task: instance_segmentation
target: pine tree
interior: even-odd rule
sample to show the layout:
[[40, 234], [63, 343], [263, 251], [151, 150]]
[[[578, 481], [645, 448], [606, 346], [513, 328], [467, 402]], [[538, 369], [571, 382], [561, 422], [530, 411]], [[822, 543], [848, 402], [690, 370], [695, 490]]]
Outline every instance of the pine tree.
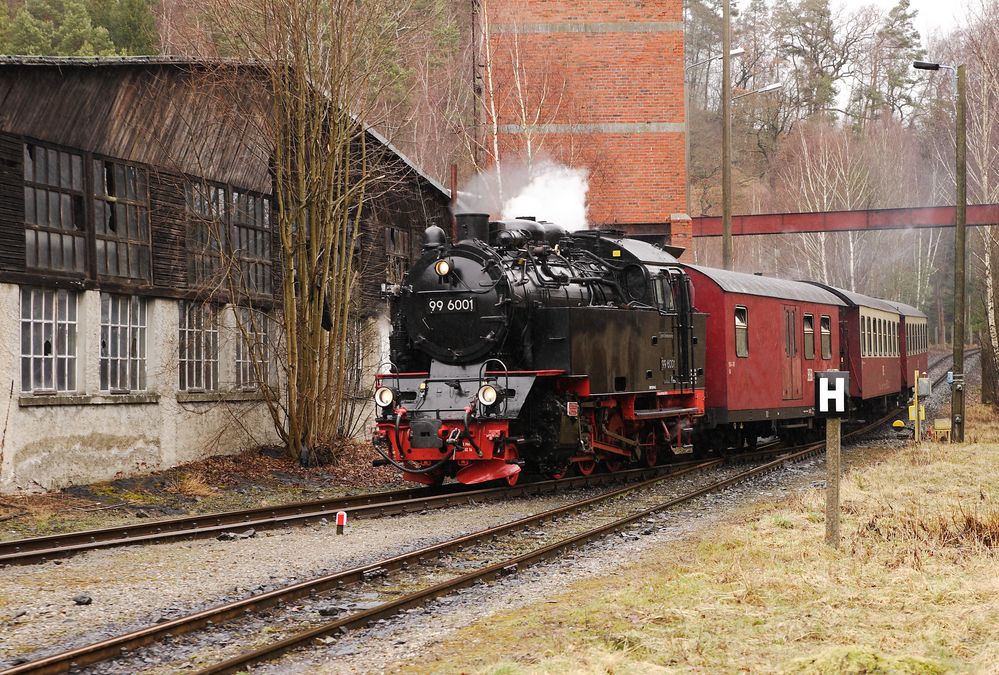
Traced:
[[89, 0], [88, 9], [94, 25], [106, 28], [113, 43], [122, 54], [133, 55], [157, 54], [159, 50], [158, 36], [152, 0]]
[[106, 30], [94, 28], [85, 7], [80, 0], [27, 0], [16, 12], [9, 33], [9, 47], [11, 52], [24, 55], [89, 55], [113, 53], [113, 48]]

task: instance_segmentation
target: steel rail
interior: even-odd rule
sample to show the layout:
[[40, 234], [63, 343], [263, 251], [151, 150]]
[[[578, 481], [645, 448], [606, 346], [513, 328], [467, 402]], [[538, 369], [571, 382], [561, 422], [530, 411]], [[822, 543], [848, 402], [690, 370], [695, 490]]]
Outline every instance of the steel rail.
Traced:
[[[540, 523], [655, 484], [664, 480], [715, 467], [724, 463], [723, 459], [717, 458], [696, 463], [598, 495], [500, 525], [475, 532], [394, 557], [273, 590], [144, 628], [96, 643], [39, 659], [0, 671], [0, 675], [64, 673], [75, 667], [82, 667], [111, 659], [125, 652], [157, 642], [168, 635], [175, 636], [188, 633], [210, 624], [218, 625], [248, 613], [325, 591], [335, 589], [414, 564], [423, 559], [461, 549], [491, 538]], [[670, 469], [670, 464], [661, 468]]]
[[332, 519], [338, 511], [346, 511], [351, 518], [397, 515], [409, 512], [450, 507], [476, 501], [554, 493], [564, 489], [599, 486], [648, 478], [685, 465], [678, 463], [601, 474], [486, 488], [454, 484], [438, 489], [420, 488], [316, 500], [243, 510], [183, 517], [166, 520], [0, 542], [0, 565], [21, 564], [63, 557], [94, 549], [212, 536], [222, 532], [248, 528], [262, 530], [319, 520], [325, 517]]
[[238, 672], [254, 664], [267, 661], [319, 638], [350, 629], [362, 627], [374, 621], [392, 616], [403, 610], [424, 604], [428, 601], [474, 584], [514, 573], [522, 567], [553, 557], [610, 533], [627, 527], [655, 513], [686, 503], [703, 496], [732, 486], [813, 456], [825, 449], [825, 443], [819, 443], [771, 461], [676, 498], [671, 499], [609, 523], [591, 529], [579, 534], [517, 556], [491, 564], [407, 595], [398, 599], [292, 635], [268, 645], [244, 653], [198, 671], [198, 675], [213, 675]]
[[[436, 488], [424, 487], [313, 500], [233, 511], [189, 516], [89, 530], [4, 541], [0, 541], [0, 565], [24, 564], [69, 556], [89, 550], [210, 536], [236, 528], [268, 529], [323, 519], [345, 509], [351, 517], [394, 515], [427, 508], [443, 508], [464, 503], [471, 499], [491, 499], [530, 494], [516, 489], [536, 485], [538, 490], [555, 492], [563, 485], [569, 488], [608, 484], [638, 476], [637, 481], [648, 477], [650, 469], [632, 469], [610, 474], [599, 474], [526, 484], [512, 487], [477, 488], [458, 484], [451, 484]], [[932, 370], [953, 356], [946, 353], [927, 366]], [[739, 454], [738, 459], [749, 459], [770, 454], [765, 452]], [[945, 375], [933, 382], [935, 387], [944, 379]], [[980, 350], [971, 348], [966, 353], [971, 355]], [[429, 498], [440, 498], [426, 503], [419, 501]]]

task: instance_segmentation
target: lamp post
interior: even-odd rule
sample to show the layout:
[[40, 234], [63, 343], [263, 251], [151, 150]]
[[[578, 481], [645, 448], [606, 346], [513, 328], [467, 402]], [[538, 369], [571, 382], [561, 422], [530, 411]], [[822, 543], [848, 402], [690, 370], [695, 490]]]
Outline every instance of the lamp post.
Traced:
[[730, 0], [723, 0], [722, 63], [722, 112], [723, 118], [722, 147], [722, 247], [723, 269], [732, 270], [732, 244], [731, 221], [732, 211], [731, 122], [731, 33]]
[[[691, 210], [690, 205], [690, 186], [689, 175], [691, 163], [690, 146], [691, 127], [690, 106], [690, 96], [688, 84], [686, 80], [686, 73], [693, 69], [724, 57], [721, 53], [685, 66], [684, 71], [685, 75], [684, 82], [684, 95], [685, 145], [685, 192], [686, 212], [689, 214]], [[745, 50], [742, 47], [733, 49], [729, 53], [730, 58], [743, 54]]]
[[914, 61], [913, 67], [920, 70], [937, 71], [942, 69], [951, 71], [953, 77], [954, 93], [956, 100], [956, 177], [954, 301], [953, 357], [952, 412], [951, 416], [952, 438], [955, 442], [963, 442], [965, 415], [964, 368], [965, 319], [966, 231], [967, 184], [966, 135], [966, 71], [964, 65], [953, 66], [930, 62]]

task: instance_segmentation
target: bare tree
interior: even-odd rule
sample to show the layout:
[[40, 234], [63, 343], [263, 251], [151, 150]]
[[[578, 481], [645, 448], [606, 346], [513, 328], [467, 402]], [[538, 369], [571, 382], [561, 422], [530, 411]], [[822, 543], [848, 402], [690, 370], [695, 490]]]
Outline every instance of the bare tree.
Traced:
[[[217, 42], [225, 52], [256, 64], [269, 97], [261, 117], [272, 152], [274, 227], [278, 235], [281, 309], [278, 321], [282, 340], [281, 381], [285, 384], [282, 398], [269, 401], [275, 426], [291, 454], [307, 462], [315, 461], [317, 452], [351, 433], [349, 375], [357, 297], [357, 246], [367, 205], [389, 182], [381, 169], [379, 153], [384, 151], [363, 125], [386, 85], [384, 62], [398, 15], [409, 10], [406, 4], [390, 0], [357, 3], [339, 0], [216, 0], [206, 10], [216, 26]], [[258, 328], [252, 320], [241, 322], [242, 337], [251, 345]]]

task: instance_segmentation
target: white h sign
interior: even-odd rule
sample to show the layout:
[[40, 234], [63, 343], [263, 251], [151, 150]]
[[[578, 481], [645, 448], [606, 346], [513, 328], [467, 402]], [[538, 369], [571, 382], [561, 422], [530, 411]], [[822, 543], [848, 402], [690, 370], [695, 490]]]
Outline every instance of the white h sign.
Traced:
[[847, 411], [847, 398], [849, 386], [849, 380], [848, 373], [840, 371], [815, 372], [816, 386], [816, 411], [818, 416], [837, 416], [844, 415]]

